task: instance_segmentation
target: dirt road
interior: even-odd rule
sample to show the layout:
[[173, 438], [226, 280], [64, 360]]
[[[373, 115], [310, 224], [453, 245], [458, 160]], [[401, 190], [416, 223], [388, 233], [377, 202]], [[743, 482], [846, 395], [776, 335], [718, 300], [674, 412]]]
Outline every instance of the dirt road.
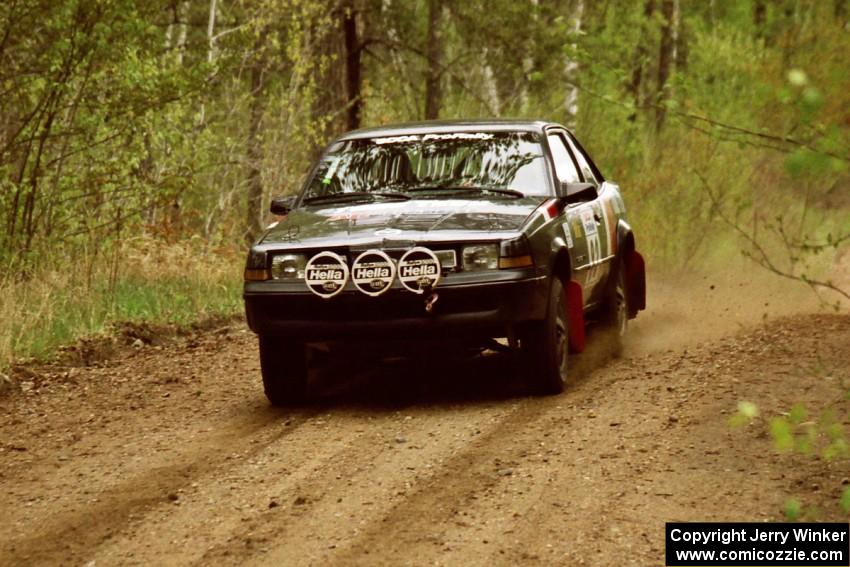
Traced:
[[832, 410], [847, 420], [846, 384], [850, 384], [850, 316], [821, 314], [747, 322], [714, 326], [707, 315], [702, 323], [651, 312], [635, 325], [633, 343], [625, 358], [612, 361], [604, 345], [591, 341], [588, 351], [573, 360], [574, 384], [563, 396], [528, 398], [500, 354], [466, 361], [419, 360], [323, 370], [317, 378], [316, 403], [298, 410], [275, 410], [266, 403], [260, 387], [255, 338], [238, 322], [159, 346], [123, 347], [112, 358], [83, 367], [44, 366], [22, 378], [22, 390], [0, 400], [0, 564], [130, 565], [134, 564], [453, 565], [530, 564], [657, 565], [662, 561], [665, 520], [778, 520], [787, 497], [801, 498], [812, 519], [845, 519], [836, 501], [848, 479], [848, 464], [775, 453], [763, 418], [736, 430], [726, 423], [740, 399], [756, 402], [764, 417], [788, 410], [794, 401]]

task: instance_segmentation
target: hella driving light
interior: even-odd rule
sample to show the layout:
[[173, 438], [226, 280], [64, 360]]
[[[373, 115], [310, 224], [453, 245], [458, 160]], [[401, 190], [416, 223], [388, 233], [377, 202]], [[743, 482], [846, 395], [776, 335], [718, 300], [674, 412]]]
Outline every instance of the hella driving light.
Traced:
[[287, 254], [283, 255], [277, 255], [272, 258], [271, 274], [273, 279], [279, 280], [282, 279], [303, 279], [304, 277], [306, 262], [306, 258], [300, 254]]
[[406, 289], [417, 294], [422, 294], [436, 286], [441, 277], [441, 266], [439, 258], [429, 248], [415, 247], [406, 252], [399, 260], [397, 270], [399, 281]]
[[391, 258], [381, 250], [373, 249], [360, 254], [354, 262], [351, 268], [351, 280], [357, 289], [368, 296], [377, 297], [390, 289], [395, 277], [396, 267]]
[[343, 257], [331, 251], [324, 251], [313, 256], [307, 264], [304, 271], [305, 275], [304, 280], [309, 290], [316, 295], [325, 299], [333, 297], [342, 291], [348, 281], [350, 273], [347, 263]]
[[499, 262], [499, 247], [495, 244], [482, 244], [478, 245], [471, 245], [463, 247], [463, 268], [467, 271], [490, 270], [497, 269]]

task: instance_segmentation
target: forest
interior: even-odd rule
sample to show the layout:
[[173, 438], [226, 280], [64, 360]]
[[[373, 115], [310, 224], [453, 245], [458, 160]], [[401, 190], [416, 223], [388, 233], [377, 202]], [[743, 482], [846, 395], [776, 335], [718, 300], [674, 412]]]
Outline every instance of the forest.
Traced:
[[850, 2], [843, 0], [144, 0], [6, 0], [0, 4], [0, 369], [125, 320], [188, 324], [201, 318], [240, 312], [241, 267], [247, 245], [270, 220], [269, 199], [298, 191], [307, 169], [328, 141], [348, 129], [396, 122], [450, 118], [523, 117], [559, 121], [575, 131], [605, 175], [621, 184], [651, 277], [716, 270], [744, 254], [750, 266], [808, 285], [830, 302], [850, 293], [850, 286], [834, 277], [850, 243]]

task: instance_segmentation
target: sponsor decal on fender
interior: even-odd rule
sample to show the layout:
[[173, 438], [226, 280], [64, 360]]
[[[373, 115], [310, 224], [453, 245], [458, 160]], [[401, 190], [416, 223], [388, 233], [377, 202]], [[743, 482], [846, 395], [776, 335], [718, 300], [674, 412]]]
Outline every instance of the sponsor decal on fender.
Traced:
[[395, 277], [395, 265], [389, 256], [384, 251], [372, 249], [360, 254], [354, 262], [351, 269], [351, 278], [353, 283], [358, 290], [367, 295], [375, 297], [380, 295], [390, 288]]
[[570, 227], [568, 222], [564, 222], [562, 225], [563, 231], [565, 236], [566, 242], [568, 248], [573, 248], [574, 244]]
[[341, 292], [349, 278], [349, 269], [343, 258], [337, 254], [329, 251], [324, 251], [312, 257], [305, 267], [305, 282], [309, 290], [316, 295], [326, 299], [334, 296]]
[[400, 283], [408, 290], [421, 295], [427, 290], [435, 287], [439, 281], [441, 274], [441, 264], [436, 255], [429, 249], [422, 247], [415, 247], [404, 254], [398, 263], [398, 274]]

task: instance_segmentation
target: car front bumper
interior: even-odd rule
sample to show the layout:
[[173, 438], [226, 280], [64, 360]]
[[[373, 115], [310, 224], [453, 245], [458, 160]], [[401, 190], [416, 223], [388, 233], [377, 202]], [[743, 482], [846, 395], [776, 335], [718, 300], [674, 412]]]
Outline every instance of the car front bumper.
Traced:
[[332, 298], [323, 299], [306, 291], [293, 291], [273, 282], [257, 282], [246, 284], [243, 295], [249, 327], [256, 333], [280, 336], [307, 342], [314, 342], [354, 338], [388, 338], [397, 339], [471, 337], [498, 337], [508, 335], [512, 327], [530, 321], [543, 319], [546, 315], [549, 279], [541, 276], [527, 277], [517, 274], [499, 281], [438, 285], [433, 291], [437, 297], [430, 312], [425, 309], [428, 294], [418, 295], [395, 287], [379, 297], [371, 297], [349, 288]]

